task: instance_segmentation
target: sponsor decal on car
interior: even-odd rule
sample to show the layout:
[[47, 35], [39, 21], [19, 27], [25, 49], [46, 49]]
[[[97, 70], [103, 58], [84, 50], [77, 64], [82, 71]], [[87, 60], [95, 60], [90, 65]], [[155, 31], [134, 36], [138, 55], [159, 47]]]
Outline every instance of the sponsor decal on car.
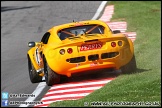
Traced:
[[94, 62], [90, 64], [90, 67], [96, 66], [100, 65], [96, 62]]
[[81, 46], [80, 51], [84, 51], [97, 49], [101, 49], [102, 45], [102, 43], [95, 43], [93, 44], [85, 44]]

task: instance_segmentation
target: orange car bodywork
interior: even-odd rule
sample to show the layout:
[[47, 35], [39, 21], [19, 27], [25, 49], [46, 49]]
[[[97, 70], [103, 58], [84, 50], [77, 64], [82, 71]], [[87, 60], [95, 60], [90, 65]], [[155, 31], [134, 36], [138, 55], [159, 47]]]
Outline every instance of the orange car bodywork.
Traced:
[[[47, 31], [50, 33], [50, 36], [47, 44], [43, 44], [42, 42], [36, 42], [36, 46], [32, 48], [28, 51], [28, 54], [31, 60], [34, 67], [37, 71], [43, 71], [43, 59], [40, 59], [40, 60], [39, 64], [36, 59], [36, 55], [35, 53], [37, 48], [39, 48], [39, 53], [41, 50], [44, 57], [45, 57], [48, 64], [51, 69], [55, 72], [59, 74], [68, 76], [69, 77], [74, 73], [80, 72], [84, 72], [88, 70], [94, 70], [104, 68], [110, 68], [119, 69], [130, 61], [133, 56], [134, 52], [134, 49], [132, 41], [123, 34], [122, 33], [114, 34], [105, 22], [98, 20], [90, 20], [86, 21], [74, 22], [57, 26], [54, 27]], [[104, 28], [104, 34], [97, 34], [94, 36], [82, 36], [82, 38], [60, 40], [59, 36], [57, 35], [59, 30], [66, 28], [85, 25], [90, 25], [93, 24], [102, 25]], [[99, 42], [102, 44], [102, 47], [99, 49], [80, 51], [81, 46], [84, 44], [94, 44]], [[93, 54], [98, 54], [99, 58], [98, 60], [88, 60], [88, 56], [91, 55], [95, 55]], [[74, 60], [76, 59], [86, 59], [81, 62], [69, 62], [69, 60]], [[72, 48], [73, 52], [71, 54], [67, 53], [67, 48]], [[108, 53], [113, 57], [100, 57], [107, 53]], [[65, 50], [65, 54], [61, 55], [60, 52], [61, 48]], [[112, 47], [112, 42], [116, 43], [116, 47]], [[90, 41], [90, 40], [94, 40], [98, 38], [98, 42], [94, 41]], [[120, 47], [119, 42], [119, 41], [123, 43]], [[44, 73], [41, 73], [40, 76], [44, 76]]]

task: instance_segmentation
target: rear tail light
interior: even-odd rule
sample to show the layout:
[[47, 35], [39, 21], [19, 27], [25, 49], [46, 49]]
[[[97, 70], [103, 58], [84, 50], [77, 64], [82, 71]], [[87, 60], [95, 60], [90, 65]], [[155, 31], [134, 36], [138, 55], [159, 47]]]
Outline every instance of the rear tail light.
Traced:
[[67, 51], [70, 55], [73, 51], [73, 49], [72, 48], [68, 48]]
[[114, 47], [116, 47], [116, 43], [115, 42], [111, 42], [111, 46]]
[[60, 52], [61, 55], [64, 55], [65, 54], [65, 50], [63, 49], [61, 49]]
[[122, 41], [118, 41], [118, 45], [121, 46], [122, 46]]

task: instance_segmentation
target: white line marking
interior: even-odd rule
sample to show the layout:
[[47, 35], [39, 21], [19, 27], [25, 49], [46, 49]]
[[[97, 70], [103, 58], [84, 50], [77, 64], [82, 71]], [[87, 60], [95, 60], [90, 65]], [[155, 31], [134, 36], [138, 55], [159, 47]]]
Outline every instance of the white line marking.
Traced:
[[93, 20], [97, 19], [99, 16], [101, 12], [104, 8], [107, 2], [108, 1], [103, 1], [100, 5], [98, 9], [97, 10], [97, 11], [92, 19]]
[[[32, 94], [35, 94], [35, 97], [33, 98], [30, 97], [25, 100], [25, 102], [30, 101], [30, 102], [34, 101], [37, 97], [38, 95], [39, 97], [39, 95], [43, 90], [46, 86], [46, 83], [44, 82], [40, 82], [42, 83], [39, 83], [37, 87]], [[103, 9], [107, 2], [108, 1], [103, 1], [100, 5], [98, 9], [97, 10], [97, 11], [92, 19], [93, 20], [97, 19], [99, 15]], [[28, 105], [22, 104], [18, 107], [26, 107], [30, 105]], [[40, 89], [40, 87], [41, 87], [41, 88]]]
[[[27, 98], [28, 99], [24, 102], [30, 102], [34, 101], [37, 96], [39, 96], [39, 95], [45, 87], [46, 85], [46, 83], [44, 82], [43, 82], [39, 83], [39, 84], [32, 94], [36, 96], [35, 97], [31, 97]], [[26, 105], [27, 104], [22, 104], [18, 107], [25, 107], [30, 106], [28, 104]]]

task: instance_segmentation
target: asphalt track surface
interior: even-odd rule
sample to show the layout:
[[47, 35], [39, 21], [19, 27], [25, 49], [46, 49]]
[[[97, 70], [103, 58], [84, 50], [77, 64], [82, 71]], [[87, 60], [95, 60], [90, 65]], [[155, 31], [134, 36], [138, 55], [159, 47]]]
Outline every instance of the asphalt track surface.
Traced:
[[[97, 10], [102, 1], [1, 1], [1, 92], [7, 92], [17, 94], [21, 93], [30, 94], [34, 91], [38, 84], [33, 84], [30, 82], [28, 70], [27, 59], [26, 55], [29, 48], [28, 49], [27, 43], [30, 41], [40, 41], [40, 40], [45, 32], [53, 26], [65, 23], [73, 22], [73, 18], [75, 21], [84, 20], [88, 20], [92, 18]], [[50, 87], [47, 86], [43, 91], [40, 96], [38, 96], [36, 100], [40, 100]], [[10, 98], [9, 101], [24, 101], [28, 98]], [[18, 107], [15, 104], [14, 107]]]

